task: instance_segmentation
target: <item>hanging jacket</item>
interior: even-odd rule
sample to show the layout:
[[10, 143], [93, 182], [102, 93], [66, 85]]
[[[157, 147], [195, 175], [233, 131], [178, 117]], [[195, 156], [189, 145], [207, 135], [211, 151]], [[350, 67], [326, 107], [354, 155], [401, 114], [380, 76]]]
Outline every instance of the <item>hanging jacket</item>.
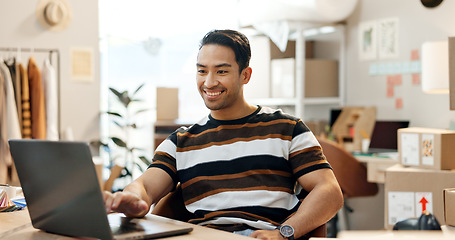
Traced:
[[30, 57], [28, 64], [28, 71], [29, 85], [31, 108], [31, 122], [32, 138], [37, 139], [46, 139], [46, 124], [45, 101], [43, 87], [40, 70], [39, 70], [33, 57]]

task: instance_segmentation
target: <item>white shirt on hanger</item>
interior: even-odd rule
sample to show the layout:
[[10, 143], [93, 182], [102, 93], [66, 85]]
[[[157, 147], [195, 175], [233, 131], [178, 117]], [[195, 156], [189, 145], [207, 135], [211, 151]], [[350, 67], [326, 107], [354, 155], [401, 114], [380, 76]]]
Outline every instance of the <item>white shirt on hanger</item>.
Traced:
[[46, 119], [47, 131], [46, 138], [49, 140], [55, 140], [55, 141], [59, 140], [58, 121], [58, 99], [57, 78], [55, 69], [50, 63], [49, 58], [44, 61], [42, 72], [42, 81], [45, 98]]

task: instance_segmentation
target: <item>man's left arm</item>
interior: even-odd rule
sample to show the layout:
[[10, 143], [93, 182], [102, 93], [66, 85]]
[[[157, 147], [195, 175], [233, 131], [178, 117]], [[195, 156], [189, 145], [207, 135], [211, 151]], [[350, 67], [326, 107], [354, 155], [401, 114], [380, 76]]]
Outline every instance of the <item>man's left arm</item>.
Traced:
[[[295, 230], [294, 235], [296, 239], [304, 235], [318, 227], [328, 222], [338, 211], [343, 205], [343, 196], [341, 190], [332, 170], [328, 168], [324, 168], [306, 174], [298, 178], [299, 184], [309, 193], [303, 200], [300, 206], [294, 215], [287, 220], [283, 224], [292, 226]], [[260, 230], [253, 233], [250, 237], [266, 237], [263, 239], [276, 239], [269, 236], [279, 234], [277, 230], [272, 231]]]
[[343, 194], [332, 170], [327, 168], [323, 168], [309, 173], [302, 176], [298, 179], [299, 184], [309, 193], [303, 200], [299, 208], [293, 216], [287, 220], [284, 224], [293, 226], [295, 230], [295, 237], [298, 238], [320, 226], [326, 223], [340, 210], [343, 205]]

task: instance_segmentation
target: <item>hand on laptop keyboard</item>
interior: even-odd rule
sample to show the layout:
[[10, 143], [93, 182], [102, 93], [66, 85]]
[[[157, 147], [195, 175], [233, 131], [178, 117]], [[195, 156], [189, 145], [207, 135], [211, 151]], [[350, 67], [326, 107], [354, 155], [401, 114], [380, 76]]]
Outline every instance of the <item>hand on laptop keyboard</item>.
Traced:
[[136, 195], [132, 193], [128, 192], [117, 192], [113, 193], [106, 191], [103, 193], [106, 210], [107, 213], [110, 213], [112, 211], [124, 213], [126, 216], [133, 217], [142, 217], [148, 212], [149, 208], [148, 204], [143, 200]]

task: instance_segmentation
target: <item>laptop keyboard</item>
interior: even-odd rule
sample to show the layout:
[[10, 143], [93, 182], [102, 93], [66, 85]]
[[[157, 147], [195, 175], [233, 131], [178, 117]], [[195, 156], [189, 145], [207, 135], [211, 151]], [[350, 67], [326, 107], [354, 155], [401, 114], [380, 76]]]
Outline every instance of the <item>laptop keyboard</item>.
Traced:
[[110, 225], [112, 233], [115, 235], [120, 234], [130, 233], [137, 232], [144, 232], [145, 230], [141, 225], [137, 223], [137, 219], [131, 218], [122, 217], [121, 219], [121, 223], [119, 224], [114, 223]]

